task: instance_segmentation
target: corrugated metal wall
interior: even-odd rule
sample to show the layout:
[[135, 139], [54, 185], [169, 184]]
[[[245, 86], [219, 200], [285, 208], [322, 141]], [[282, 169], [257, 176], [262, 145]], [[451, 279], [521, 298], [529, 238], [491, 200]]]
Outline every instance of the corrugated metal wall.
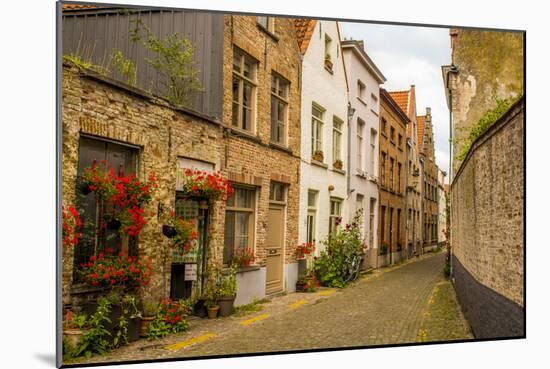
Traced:
[[[84, 60], [91, 59], [94, 64], [106, 66], [113, 49], [118, 49], [137, 66], [137, 87], [163, 96], [164, 87], [159, 73], [146, 62], [146, 58], [152, 58], [153, 54], [131, 39], [131, 31], [134, 27], [132, 20], [139, 17], [152, 32], [161, 38], [177, 33], [189, 39], [194, 46], [198, 72], [203, 90], [193, 96], [191, 108], [205, 114], [221, 119], [222, 109], [223, 15], [203, 12], [181, 11], [140, 10], [130, 14], [113, 9], [99, 9], [85, 12], [64, 12], [62, 25], [63, 43], [63, 54], [80, 54]], [[125, 81], [123, 77], [115, 74], [111, 77]]]

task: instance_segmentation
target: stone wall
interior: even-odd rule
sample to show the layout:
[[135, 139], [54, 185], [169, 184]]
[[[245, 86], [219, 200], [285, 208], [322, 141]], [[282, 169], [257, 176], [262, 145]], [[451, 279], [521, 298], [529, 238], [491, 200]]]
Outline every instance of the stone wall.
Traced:
[[451, 29], [452, 63], [458, 70], [458, 74], [452, 74], [451, 82], [449, 87], [452, 91], [453, 149], [453, 177], [461, 164], [457, 157], [460, 153], [464, 138], [468, 136], [470, 128], [488, 111], [496, 107], [496, 99], [515, 98], [524, 91], [524, 32], [510, 32], [457, 29]]
[[[460, 264], [453, 275], [459, 299], [475, 333], [484, 331], [483, 336], [487, 335], [484, 325], [494, 325], [503, 320], [523, 321], [522, 317], [524, 302], [524, 170], [524, 101], [522, 98], [475, 142], [455, 177], [451, 187], [451, 243], [454, 257]], [[514, 311], [515, 317], [502, 316], [499, 312], [500, 305], [495, 303], [493, 292], [502, 300], [517, 307]], [[515, 335], [524, 328], [515, 326], [506, 332], [498, 331], [493, 334], [508, 335]], [[480, 318], [480, 309], [491, 310]], [[475, 284], [468, 282], [467, 274], [476, 280]], [[468, 292], [474, 287], [478, 291]], [[461, 273], [460, 266], [466, 271]], [[495, 321], [487, 323], [487, 319]]]
[[[160, 176], [159, 187], [154, 193], [152, 201], [145, 208], [145, 219], [147, 223], [139, 236], [138, 249], [140, 255], [153, 258], [154, 272], [150, 285], [143, 288], [141, 292], [158, 298], [168, 296], [170, 285], [170, 256], [163, 265], [161, 256], [167, 246], [166, 241], [161, 232], [161, 225], [157, 218], [157, 211], [160, 205], [166, 208], [173, 208], [175, 201], [177, 157], [185, 157], [210, 162], [219, 170], [222, 163], [222, 129], [219, 123], [193, 113], [175, 109], [145, 93], [132, 87], [91, 72], [86, 72], [64, 65], [62, 79], [62, 192], [64, 206], [75, 203], [76, 199], [75, 191], [79, 153], [79, 140], [81, 135], [138, 147], [139, 177], [144, 179], [151, 171]], [[63, 253], [63, 303], [71, 303], [73, 258], [73, 250], [65, 249]], [[210, 244], [214, 249], [223, 243], [223, 231], [216, 219], [216, 205], [213, 209], [213, 219], [210, 223]]]

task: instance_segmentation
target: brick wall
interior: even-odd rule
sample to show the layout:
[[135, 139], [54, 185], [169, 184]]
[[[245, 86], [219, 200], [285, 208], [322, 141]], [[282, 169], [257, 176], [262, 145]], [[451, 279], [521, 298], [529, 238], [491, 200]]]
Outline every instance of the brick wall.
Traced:
[[[148, 287], [143, 288], [142, 293], [153, 295], [158, 298], [169, 296], [171, 256], [163, 264], [161, 256], [166, 246], [166, 239], [162, 236], [160, 223], [157, 219], [158, 204], [168, 208], [173, 208], [175, 199], [177, 160], [179, 156], [196, 159], [213, 163], [216, 169], [220, 169], [222, 148], [222, 130], [220, 124], [180, 110], [176, 110], [144, 93], [124, 84], [87, 72], [80, 72], [76, 69], [64, 65], [63, 69], [62, 106], [62, 187], [63, 205], [74, 204], [76, 199], [75, 188], [79, 155], [79, 140], [81, 135], [110, 140], [124, 144], [131, 144], [140, 148], [138, 158], [140, 171], [137, 176], [143, 178], [152, 171], [160, 175], [159, 188], [154, 192], [152, 201], [145, 208], [146, 225], [140, 234], [138, 248], [140, 254], [154, 259], [154, 272], [151, 283]], [[71, 303], [71, 297], [73, 258], [73, 250], [65, 249], [63, 253], [63, 303]], [[223, 229], [214, 217], [210, 224], [210, 244], [213, 249], [219, 248], [223, 243]], [[218, 207], [215, 205], [212, 210], [215, 216]]]
[[[247, 53], [258, 62], [256, 96], [256, 119], [254, 132], [244, 133], [233, 128], [229, 129], [226, 149], [227, 161], [225, 169], [230, 178], [239, 183], [251, 184], [258, 187], [259, 193], [256, 218], [256, 262], [264, 267], [266, 260], [266, 244], [270, 181], [275, 181], [287, 184], [286, 228], [285, 237], [285, 263], [293, 262], [298, 238], [299, 177], [300, 131], [300, 56], [293, 20], [285, 18], [275, 18], [275, 36], [270, 35], [258, 25], [256, 16], [244, 16], [224, 15], [224, 81], [223, 122], [227, 127], [231, 127], [232, 115], [232, 86], [233, 50], [234, 46]], [[290, 82], [288, 110], [288, 122], [287, 147], [279, 147], [270, 143], [271, 107], [271, 80], [273, 70]]]
[[[524, 104], [522, 99], [517, 103], [483, 135], [476, 141], [455, 177], [451, 187], [451, 243], [454, 255], [464, 269], [481, 285], [493, 291], [504, 299], [522, 308], [524, 304], [524, 168]], [[472, 300], [464, 296], [470, 285], [459, 271], [454, 275], [459, 298], [465, 310], [476, 316], [475, 309], [490, 309], [495, 313], [493, 319], [510, 319], [500, 315], [498, 304], [471, 305]], [[488, 293], [480, 291], [478, 299], [491, 299]], [[520, 314], [523, 309], [516, 309], [516, 314]], [[510, 335], [517, 331], [510, 330]]]

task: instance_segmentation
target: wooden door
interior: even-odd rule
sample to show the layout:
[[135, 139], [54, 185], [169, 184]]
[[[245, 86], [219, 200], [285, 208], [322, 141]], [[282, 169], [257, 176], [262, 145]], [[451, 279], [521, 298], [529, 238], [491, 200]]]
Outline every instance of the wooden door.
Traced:
[[283, 291], [283, 273], [284, 251], [284, 205], [274, 204], [270, 204], [268, 215], [267, 238], [266, 253], [267, 251], [266, 262], [266, 294], [271, 294]]

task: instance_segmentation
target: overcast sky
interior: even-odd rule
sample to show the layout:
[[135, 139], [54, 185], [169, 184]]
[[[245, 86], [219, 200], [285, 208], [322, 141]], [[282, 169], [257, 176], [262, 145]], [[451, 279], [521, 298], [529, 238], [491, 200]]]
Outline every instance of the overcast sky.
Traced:
[[450, 64], [450, 41], [448, 29], [411, 26], [383, 25], [362, 23], [347, 23], [341, 22], [340, 29], [342, 38], [351, 38], [364, 41], [366, 52], [383, 73], [387, 80], [383, 86], [387, 91], [404, 90], [409, 89], [411, 84], [415, 84], [417, 109], [417, 115], [425, 115], [425, 107], [431, 107], [434, 127], [435, 152], [437, 165], [443, 170], [448, 172], [449, 164], [449, 114], [445, 99], [445, 94], [441, 71], [441, 66]]

